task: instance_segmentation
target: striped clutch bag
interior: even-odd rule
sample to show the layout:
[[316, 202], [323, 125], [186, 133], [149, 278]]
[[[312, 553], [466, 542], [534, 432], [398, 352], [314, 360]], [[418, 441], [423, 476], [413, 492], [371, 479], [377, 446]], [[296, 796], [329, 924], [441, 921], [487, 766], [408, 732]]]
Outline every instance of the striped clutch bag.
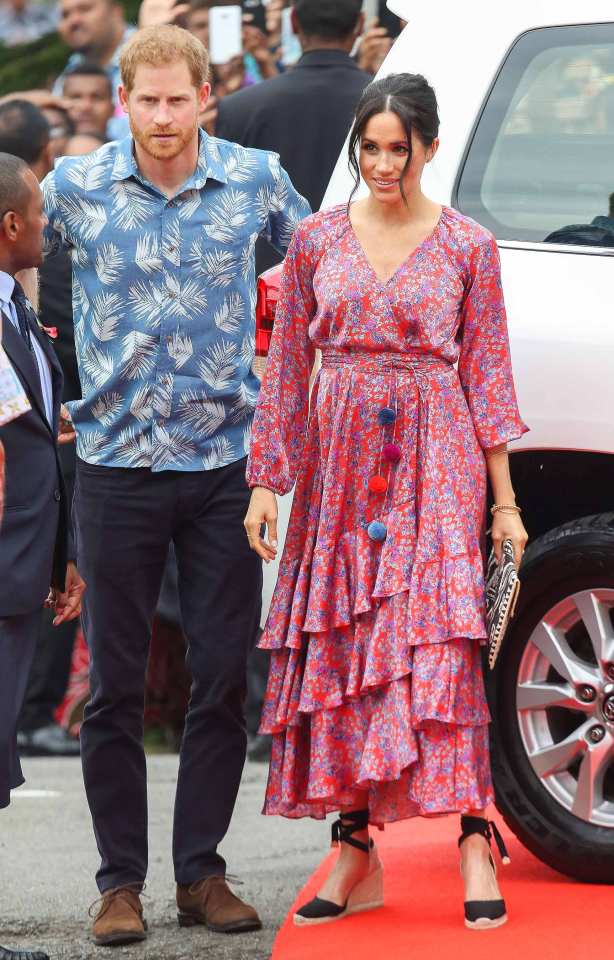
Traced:
[[498, 564], [493, 550], [491, 551], [488, 563], [486, 579], [486, 603], [488, 638], [488, 659], [490, 670], [494, 669], [497, 659], [510, 619], [514, 616], [520, 585], [514, 561], [514, 553], [512, 541], [508, 539], [503, 542], [501, 560]]

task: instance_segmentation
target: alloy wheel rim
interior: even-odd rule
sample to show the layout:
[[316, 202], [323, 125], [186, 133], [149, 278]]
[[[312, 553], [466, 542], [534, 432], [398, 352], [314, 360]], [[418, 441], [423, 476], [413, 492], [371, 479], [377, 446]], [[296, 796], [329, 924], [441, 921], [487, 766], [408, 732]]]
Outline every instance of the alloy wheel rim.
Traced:
[[516, 705], [519, 728], [528, 760], [540, 783], [563, 808], [585, 822], [614, 829], [614, 589], [599, 588], [577, 592], [566, 597], [549, 610], [533, 630], [520, 661], [517, 680]]

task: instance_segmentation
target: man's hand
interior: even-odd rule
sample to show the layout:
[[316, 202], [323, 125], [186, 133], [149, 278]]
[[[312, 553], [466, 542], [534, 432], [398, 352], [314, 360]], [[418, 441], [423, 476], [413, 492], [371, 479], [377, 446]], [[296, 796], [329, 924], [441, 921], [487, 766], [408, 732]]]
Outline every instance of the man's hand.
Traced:
[[16, 99], [24, 100], [32, 104], [42, 110], [49, 108], [68, 110], [69, 105], [69, 101], [60, 96], [55, 95], [50, 91], [46, 89], [31, 89], [33, 90], [20, 91], [8, 94], [0, 97], [0, 105]]
[[245, 77], [245, 71], [243, 55], [237, 55], [225, 63], [215, 65], [215, 90], [218, 97], [229, 95], [240, 89], [243, 85]]
[[278, 46], [281, 42], [282, 13], [284, 6], [284, 0], [270, 0], [265, 9], [266, 27], [270, 46], [274, 48]]
[[76, 438], [76, 434], [70, 413], [64, 404], [61, 405], [58, 438], [58, 444], [65, 444], [74, 442]]
[[380, 27], [378, 19], [374, 19], [362, 38], [358, 52], [357, 59], [358, 66], [365, 71], [375, 75], [381, 66], [392, 45], [392, 41], [384, 27]]
[[258, 66], [263, 79], [267, 79], [277, 75], [279, 72], [276, 62], [269, 48], [269, 39], [267, 35], [257, 27], [249, 23], [254, 19], [250, 13], [243, 16], [243, 48], [245, 52], [252, 55]]
[[190, 9], [189, 3], [182, 3], [175, 0], [143, 0], [139, 10], [138, 24], [139, 28], [162, 25], [163, 24], [174, 24], [182, 17], [188, 13]]
[[73, 562], [67, 564], [65, 583], [65, 591], [61, 593], [53, 588], [44, 606], [55, 608], [56, 615], [52, 624], [57, 627], [62, 623], [76, 619], [80, 616], [82, 596], [85, 590], [86, 586]]

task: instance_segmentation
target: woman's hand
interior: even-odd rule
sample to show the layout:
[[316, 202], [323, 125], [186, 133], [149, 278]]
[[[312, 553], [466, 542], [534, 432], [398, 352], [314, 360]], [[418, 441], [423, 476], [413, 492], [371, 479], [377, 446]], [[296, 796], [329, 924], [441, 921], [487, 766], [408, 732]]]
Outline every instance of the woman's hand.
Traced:
[[516, 568], [518, 570], [526, 544], [529, 539], [519, 514], [496, 511], [493, 518], [491, 535], [496, 558], [499, 563], [501, 558], [503, 540], [510, 539], [513, 545]]
[[[246, 517], [244, 523], [250, 547], [267, 563], [276, 558], [277, 552], [277, 519], [278, 515], [276, 497], [274, 493], [265, 487], [254, 487]], [[261, 530], [264, 523], [267, 527], [268, 543], [261, 538]]]

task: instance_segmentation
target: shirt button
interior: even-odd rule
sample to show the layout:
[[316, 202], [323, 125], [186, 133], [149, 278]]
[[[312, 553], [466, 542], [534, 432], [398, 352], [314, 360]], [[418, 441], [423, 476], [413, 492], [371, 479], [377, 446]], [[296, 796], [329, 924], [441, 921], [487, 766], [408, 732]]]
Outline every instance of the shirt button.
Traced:
[[169, 347], [170, 346], [173, 344], [173, 338], [171, 335], [167, 335], [169, 336], [166, 336], [166, 343]]
[[59, 489], [55, 489], [53, 495], [55, 500], [58, 502], [61, 500], [61, 493]]

